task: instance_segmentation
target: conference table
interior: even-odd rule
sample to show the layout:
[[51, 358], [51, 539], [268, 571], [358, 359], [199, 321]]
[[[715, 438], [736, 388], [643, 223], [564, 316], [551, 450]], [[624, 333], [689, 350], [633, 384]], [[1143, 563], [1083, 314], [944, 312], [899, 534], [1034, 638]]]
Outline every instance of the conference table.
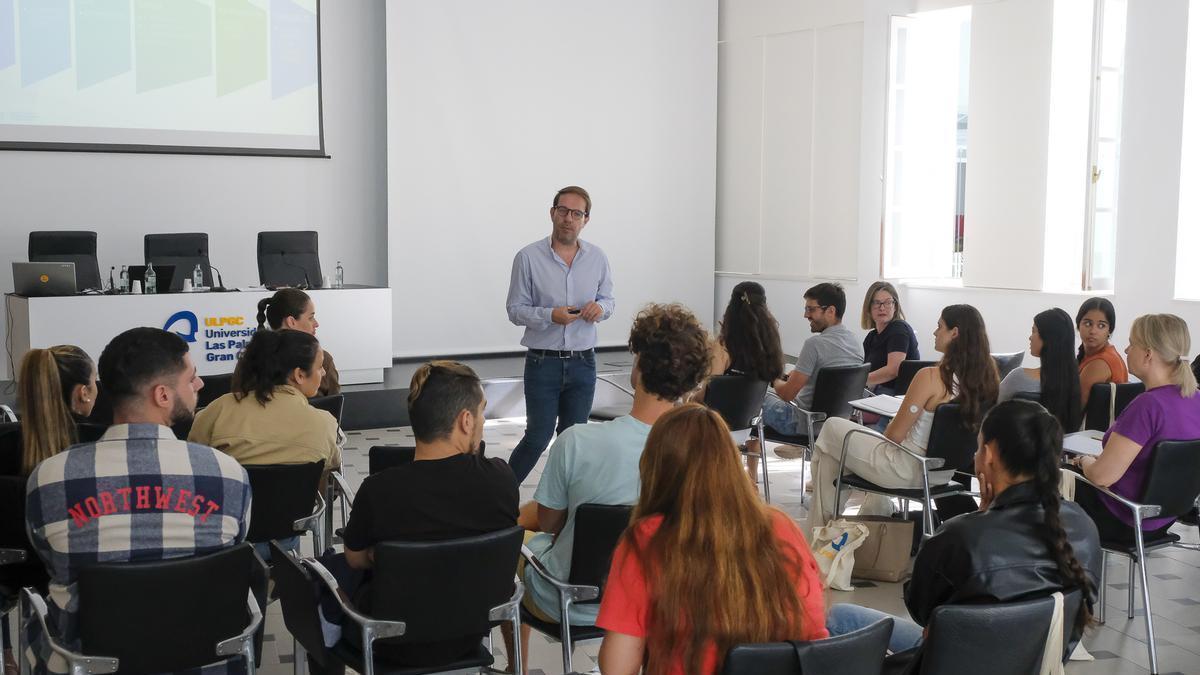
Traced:
[[[54, 297], [28, 297], [7, 293], [5, 300], [9, 331], [11, 368], [14, 377], [22, 355], [31, 348], [65, 344], [78, 345], [96, 361], [110, 338], [132, 327], [152, 326], [176, 333], [189, 343], [190, 354], [201, 376], [232, 373], [239, 351], [244, 348], [257, 328], [257, 303], [274, 292], [264, 288], [250, 288], [233, 291], [149, 294], [81, 295]], [[318, 324], [317, 336], [322, 346], [333, 355], [342, 385], [383, 382], [385, 369], [393, 365], [391, 288], [349, 285], [339, 288], [306, 290], [314, 302]]]

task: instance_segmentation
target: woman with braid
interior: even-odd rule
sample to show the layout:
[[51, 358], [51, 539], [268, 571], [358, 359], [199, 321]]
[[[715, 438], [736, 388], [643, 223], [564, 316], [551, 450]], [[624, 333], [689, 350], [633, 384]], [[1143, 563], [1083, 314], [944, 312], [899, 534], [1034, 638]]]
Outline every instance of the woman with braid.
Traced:
[[[257, 321], [259, 331], [268, 328], [275, 331], [286, 329], [297, 330], [316, 337], [317, 329], [320, 325], [316, 318], [315, 306], [309, 295], [301, 290], [293, 288], [286, 288], [276, 291], [272, 297], [260, 300], [257, 306]], [[322, 367], [325, 373], [315, 395], [320, 396], [336, 395], [340, 392], [339, 374], [334, 363], [332, 355], [327, 351], [323, 351]]]
[[[982, 488], [980, 510], [949, 520], [938, 533], [924, 542], [913, 565], [913, 575], [905, 589], [905, 603], [915, 623], [897, 619], [891, 640], [892, 652], [904, 651], [919, 644], [934, 609], [944, 604], [1002, 603], [1081, 589], [1085, 599], [1075, 617], [1064, 617], [1064, 623], [1074, 622], [1069, 646], [1076, 644], [1090, 620], [1103, 561], [1096, 526], [1079, 506], [1060, 497], [1059, 488], [1063, 430], [1056, 419], [1037, 403], [1016, 399], [996, 405], [983, 420], [974, 466]], [[883, 613], [851, 605], [836, 605], [829, 610], [828, 625], [831, 635], [843, 634], [873, 623]]]

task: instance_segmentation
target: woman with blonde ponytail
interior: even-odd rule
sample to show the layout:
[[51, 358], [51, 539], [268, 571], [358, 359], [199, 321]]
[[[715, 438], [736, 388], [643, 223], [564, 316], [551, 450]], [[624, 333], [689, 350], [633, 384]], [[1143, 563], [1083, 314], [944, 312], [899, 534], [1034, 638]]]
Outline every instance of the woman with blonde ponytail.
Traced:
[[18, 376], [19, 397], [21, 410], [22, 453], [21, 472], [26, 476], [41, 462], [77, 442], [76, 424], [78, 420], [91, 414], [97, 395], [96, 368], [91, 358], [81, 348], [70, 345], [58, 345], [44, 349], [31, 349], [22, 359]]
[[640, 495], [627, 529], [617, 548], [596, 625], [607, 630], [598, 658], [604, 674], [707, 675], [718, 671], [727, 651], [736, 644], [827, 638], [822, 590], [816, 564], [797, 526], [781, 511], [764, 505], [739, 469], [739, 453], [730, 437], [729, 429], [718, 414], [693, 402], [662, 415], [650, 431], [640, 462]]
[[[1126, 356], [1129, 370], [1145, 383], [1146, 391], [1134, 399], [1117, 418], [1104, 437], [1100, 456], [1079, 458], [1076, 463], [1089, 480], [1129, 499], [1139, 500], [1149, 469], [1152, 450], [1158, 441], [1200, 439], [1200, 396], [1196, 395], [1197, 381], [1188, 361], [1191, 344], [1187, 325], [1182, 318], [1171, 314], [1152, 314], [1139, 317], [1132, 324]], [[1127, 508], [1079, 482], [1074, 499], [1096, 520], [1102, 539], [1133, 542], [1132, 517]], [[1143, 531], [1149, 533], [1165, 532], [1174, 522], [1174, 518], [1147, 518], [1142, 521]]]

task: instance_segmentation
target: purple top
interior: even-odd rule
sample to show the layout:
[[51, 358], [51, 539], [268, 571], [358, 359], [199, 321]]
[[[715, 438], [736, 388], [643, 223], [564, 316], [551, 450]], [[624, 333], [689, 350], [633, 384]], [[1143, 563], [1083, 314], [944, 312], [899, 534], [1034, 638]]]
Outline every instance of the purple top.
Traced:
[[[1110, 488], [1114, 493], [1135, 501], [1141, 498], [1148, 474], [1151, 450], [1157, 442], [1164, 440], [1187, 440], [1200, 438], [1200, 394], [1184, 399], [1179, 393], [1178, 386], [1164, 385], [1149, 390], [1137, 396], [1116, 419], [1102, 439], [1106, 446], [1110, 435], [1115, 432], [1140, 445], [1141, 449], [1123, 475]], [[1100, 497], [1111, 512], [1126, 524], [1133, 525], [1133, 517], [1129, 508], [1101, 493]], [[1159, 529], [1173, 522], [1174, 517], [1144, 519], [1143, 530], [1148, 531]]]

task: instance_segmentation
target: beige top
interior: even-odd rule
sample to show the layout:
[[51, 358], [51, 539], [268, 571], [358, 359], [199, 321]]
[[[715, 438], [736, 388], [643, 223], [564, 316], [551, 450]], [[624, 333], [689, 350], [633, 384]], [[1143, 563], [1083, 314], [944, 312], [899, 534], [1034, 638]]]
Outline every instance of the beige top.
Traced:
[[326, 470], [340, 467], [340, 450], [336, 443], [337, 422], [330, 413], [311, 406], [301, 392], [288, 384], [276, 388], [270, 401], [264, 406], [251, 394], [238, 401], [231, 392], [219, 397], [196, 415], [188, 440], [221, 450], [245, 465], [296, 464], [326, 460]]

